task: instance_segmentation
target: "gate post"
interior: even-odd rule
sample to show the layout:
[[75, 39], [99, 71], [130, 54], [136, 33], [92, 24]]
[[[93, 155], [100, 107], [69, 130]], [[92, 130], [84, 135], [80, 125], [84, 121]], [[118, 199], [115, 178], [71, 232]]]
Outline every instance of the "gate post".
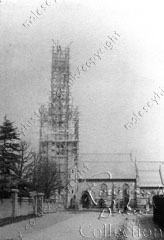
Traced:
[[42, 193], [37, 193], [37, 215], [39, 216], [43, 216], [43, 200], [44, 194]]
[[12, 217], [16, 217], [17, 213], [17, 208], [18, 198], [17, 200], [19, 190], [17, 189], [12, 189]]
[[33, 204], [33, 212], [35, 215], [36, 217], [37, 215], [37, 195], [36, 191], [32, 191], [34, 192], [30, 192], [30, 197], [32, 198]]

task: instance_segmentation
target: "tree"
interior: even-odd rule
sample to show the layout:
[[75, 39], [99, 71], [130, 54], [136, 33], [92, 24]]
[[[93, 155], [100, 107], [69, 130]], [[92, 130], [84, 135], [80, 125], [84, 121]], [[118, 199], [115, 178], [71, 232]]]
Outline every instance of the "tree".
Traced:
[[20, 158], [19, 162], [16, 163], [13, 169], [13, 175], [15, 180], [15, 184], [16, 186], [19, 190], [19, 196], [26, 197], [30, 196], [29, 195], [29, 191], [33, 188], [31, 180], [31, 177], [33, 169], [33, 154], [30, 146], [31, 146], [30, 144], [25, 141], [20, 141], [19, 146], [19, 152]]
[[12, 185], [14, 184], [13, 179], [13, 171], [15, 168], [16, 163], [18, 163], [20, 159], [19, 150], [19, 139], [16, 128], [14, 128], [13, 123], [8, 120], [6, 116], [5, 115], [3, 125], [0, 126], [0, 171], [1, 177], [0, 186], [1, 192], [9, 190]]
[[33, 156], [31, 167], [29, 169], [28, 176], [30, 180], [30, 181], [32, 184], [32, 190], [37, 191], [38, 179], [38, 173], [40, 162], [40, 157], [38, 153], [34, 152], [32, 152], [32, 156]]
[[30, 144], [24, 141], [20, 141], [19, 148], [19, 154], [20, 158], [19, 162], [16, 162], [15, 167], [13, 170], [15, 178], [18, 182], [25, 180], [28, 181], [31, 173], [31, 171], [33, 160], [33, 155], [30, 146]]
[[13, 170], [15, 167], [16, 163], [19, 163], [20, 158], [19, 151], [19, 139], [18, 135], [16, 131], [17, 129], [13, 127], [13, 123], [8, 120], [6, 116], [5, 115], [3, 124], [4, 125], [0, 126], [0, 165], [1, 173], [4, 177], [5, 180], [8, 177], [13, 175]]
[[56, 163], [52, 161], [41, 161], [38, 167], [37, 172], [37, 191], [43, 192], [45, 196], [45, 198], [49, 198], [54, 191], [60, 188], [61, 184], [60, 177], [59, 178], [59, 173], [57, 170]]

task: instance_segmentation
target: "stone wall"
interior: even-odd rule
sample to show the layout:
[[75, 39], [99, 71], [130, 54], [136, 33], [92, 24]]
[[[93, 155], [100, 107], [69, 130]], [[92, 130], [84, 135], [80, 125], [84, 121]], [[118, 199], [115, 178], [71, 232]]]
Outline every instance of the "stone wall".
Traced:
[[33, 199], [29, 198], [18, 198], [17, 204], [16, 215], [17, 216], [24, 216], [32, 214], [34, 214], [34, 208]]
[[1, 199], [0, 202], [0, 219], [9, 218], [7, 217], [12, 217], [13, 209], [13, 205], [11, 197], [10, 199]]
[[41, 193], [33, 193], [31, 196], [31, 198], [18, 198], [18, 190], [16, 189], [14, 189], [12, 193], [12, 197], [8, 199], [1, 199], [0, 202], [0, 222], [3, 223], [3, 219], [12, 219], [23, 216], [33, 215], [38, 215], [42, 216], [43, 214], [43, 194]]
[[23, 198], [21, 199], [17, 198], [16, 201], [17, 202], [13, 201], [13, 198], [8, 198], [10, 199], [1, 199], [0, 202], [0, 219], [11, 218], [21, 216], [25, 216], [29, 215], [34, 214], [34, 211], [33, 200], [29, 198]]

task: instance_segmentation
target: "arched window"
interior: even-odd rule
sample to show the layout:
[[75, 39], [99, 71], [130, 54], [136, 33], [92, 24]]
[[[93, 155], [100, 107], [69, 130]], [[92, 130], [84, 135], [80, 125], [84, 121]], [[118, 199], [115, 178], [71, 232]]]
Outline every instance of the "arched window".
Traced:
[[102, 197], [106, 197], [108, 194], [108, 188], [107, 184], [103, 183], [102, 182], [100, 189], [100, 194]]
[[129, 195], [129, 185], [125, 183], [123, 186], [123, 195]]

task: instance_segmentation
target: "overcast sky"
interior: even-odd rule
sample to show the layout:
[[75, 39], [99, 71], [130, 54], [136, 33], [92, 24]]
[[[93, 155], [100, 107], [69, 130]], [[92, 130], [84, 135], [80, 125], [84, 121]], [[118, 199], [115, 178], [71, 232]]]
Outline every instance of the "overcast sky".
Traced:
[[[161, 92], [159, 87], [164, 88], [164, 27], [163, 1], [137, 0], [112, 1], [106, 0], [57, 0], [56, 4], [54, 0], [47, 1], [51, 6], [47, 7], [45, 13], [42, 9], [43, 14], [29, 27], [25, 28], [22, 24], [30, 17], [32, 11], [40, 10], [45, 0], [2, 0], [0, 4], [0, 87], [0, 117], [1, 123], [5, 114], [19, 127], [21, 123], [25, 123], [42, 104], [48, 101], [50, 90], [51, 56], [52, 39], [57, 40], [64, 46], [73, 41], [70, 48], [71, 52], [71, 72], [77, 72], [77, 67], [81, 67], [88, 59], [94, 55], [107, 40], [107, 36], [112, 36], [115, 30], [121, 37], [113, 45], [113, 49], [104, 52], [100, 60], [96, 57], [96, 66], [92, 66], [85, 72], [81, 72], [80, 78], [76, 80], [72, 89], [74, 104], [79, 106], [80, 116], [80, 153], [91, 153], [132, 152], [136, 153], [138, 161], [157, 160], [164, 161], [164, 96], [158, 99], [158, 105], [150, 99], [154, 96], [154, 92]], [[134, 116], [131, 116], [141, 110], [144, 114], [133, 127], [127, 130], [124, 126]], [[26, 138], [36, 142], [38, 129], [36, 125], [26, 131]], [[146, 114], [142, 109], [148, 101], [152, 102], [153, 105]]]

